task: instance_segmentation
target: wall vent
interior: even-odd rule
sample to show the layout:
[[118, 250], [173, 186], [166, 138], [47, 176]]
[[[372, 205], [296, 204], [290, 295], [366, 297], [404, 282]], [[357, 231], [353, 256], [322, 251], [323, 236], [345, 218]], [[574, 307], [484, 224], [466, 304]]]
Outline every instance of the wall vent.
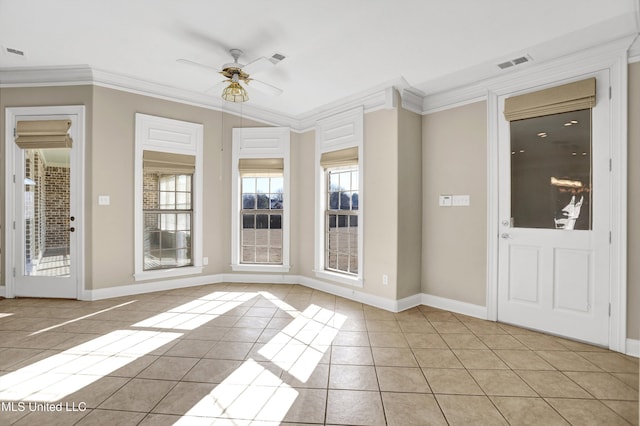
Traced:
[[268, 59], [274, 64], [276, 64], [286, 58], [286, 56], [280, 53], [274, 53], [271, 58]]
[[532, 60], [531, 56], [527, 55], [525, 56], [519, 57], [514, 59], [497, 64], [497, 66], [501, 69], [505, 69], [518, 65], [528, 62], [532, 61]]

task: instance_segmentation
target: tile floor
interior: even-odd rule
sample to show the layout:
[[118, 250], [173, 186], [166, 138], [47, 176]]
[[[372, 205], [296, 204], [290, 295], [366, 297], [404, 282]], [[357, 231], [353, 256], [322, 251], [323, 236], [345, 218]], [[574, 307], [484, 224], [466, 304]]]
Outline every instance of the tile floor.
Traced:
[[303, 287], [293, 285], [219, 284], [92, 302], [34, 299], [0, 300], [0, 424], [5, 425], [233, 425], [318, 424], [341, 425], [568, 425], [638, 425], [638, 359], [599, 348], [506, 325], [488, 322], [424, 306], [395, 314]]

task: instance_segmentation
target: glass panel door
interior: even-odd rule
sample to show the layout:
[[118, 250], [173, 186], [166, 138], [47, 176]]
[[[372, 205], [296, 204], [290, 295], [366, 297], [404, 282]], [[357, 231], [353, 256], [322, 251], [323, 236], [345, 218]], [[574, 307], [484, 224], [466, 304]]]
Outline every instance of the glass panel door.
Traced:
[[67, 277], [71, 276], [70, 233], [74, 231], [74, 218], [70, 214], [71, 187], [70, 182], [70, 148], [59, 148], [57, 149], [23, 149], [24, 167], [23, 206], [23, 274], [27, 277]]

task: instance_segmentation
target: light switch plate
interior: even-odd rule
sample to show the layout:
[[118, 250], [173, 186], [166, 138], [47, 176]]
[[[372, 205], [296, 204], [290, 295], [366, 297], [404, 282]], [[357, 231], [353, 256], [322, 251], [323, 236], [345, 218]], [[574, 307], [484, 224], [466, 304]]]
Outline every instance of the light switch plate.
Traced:
[[106, 195], [101, 195], [99, 196], [98, 197], [98, 205], [104, 205], [102, 206], [109, 205], [110, 205], [110, 196]]
[[439, 198], [439, 206], [452, 206], [452, 196], [450, 195], [440, 195]]
[[454, 195], [452, 198], [452, 205], [455, 206], [469, 206], [470, 204], [470, 196], [468, 195]]

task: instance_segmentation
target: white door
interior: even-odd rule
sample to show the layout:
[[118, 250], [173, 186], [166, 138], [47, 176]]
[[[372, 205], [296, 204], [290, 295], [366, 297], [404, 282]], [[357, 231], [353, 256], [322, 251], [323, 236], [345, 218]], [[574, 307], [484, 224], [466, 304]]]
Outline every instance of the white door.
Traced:
[[80, 219], [78, 197], [80, 186], [80, 174], [78, 170], [81, 134], [78, 114], [38, 114], [34, 109], [33, 113], [13, 115], [7, 122], [15, 128], [19, 121], [70, 120], [72, 124], [68, 131], [72, 141], [72, 148], [54, 148], [36, 143], [30, 148], [20, 147], [15, 137], [8, 138], [7, 149], [8, 161], [13, 163], [6, 171], [14, 176], [6, 176], [13, 186], [7, 195], [12, 197], [8, 201], [9, 220], [13, 221], [13, 228], [11, 245], [14, 249], [12, 259], [12, 271], [8, 281], [12, 284], [9, 296], [67, 298], [79, 298], [78, 272], [81, 261], [81, 254], [78, 249]]
[[[609, 345], [610, 184], [609, 85], [608, 71], [596, 74], [596, 106], [590, 109], [508, 122], [503, 118], [499, 126], [499, 193], [498, 320], [504, 322], [602, 345]], [[498, 101], [504, 107], [505, 96]]]

